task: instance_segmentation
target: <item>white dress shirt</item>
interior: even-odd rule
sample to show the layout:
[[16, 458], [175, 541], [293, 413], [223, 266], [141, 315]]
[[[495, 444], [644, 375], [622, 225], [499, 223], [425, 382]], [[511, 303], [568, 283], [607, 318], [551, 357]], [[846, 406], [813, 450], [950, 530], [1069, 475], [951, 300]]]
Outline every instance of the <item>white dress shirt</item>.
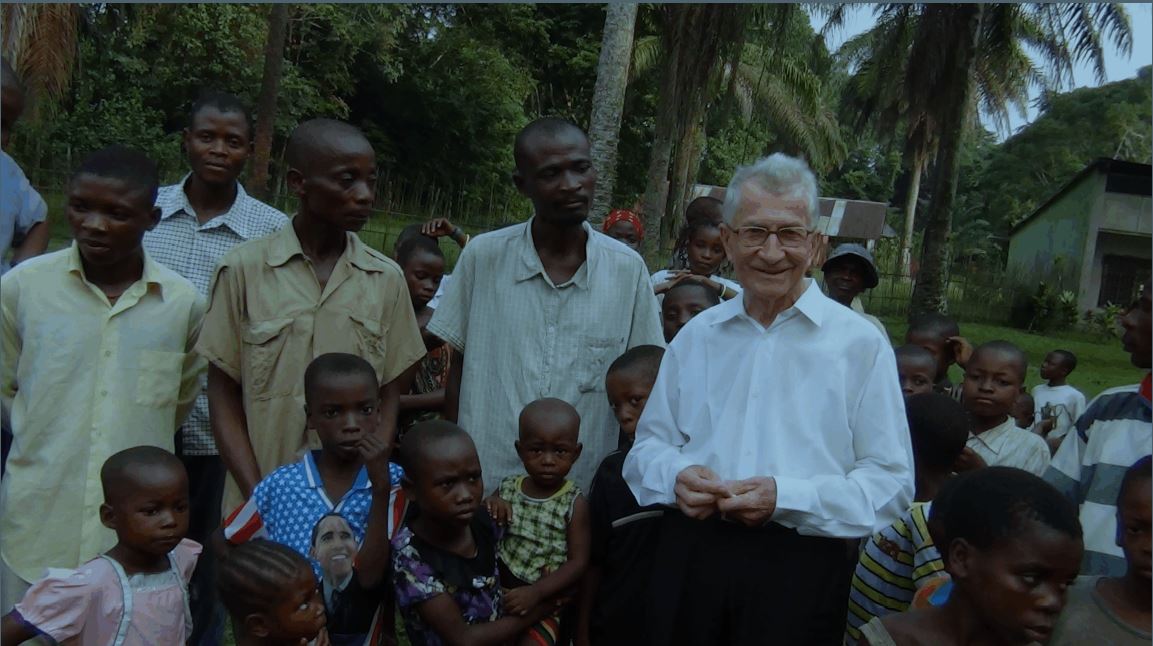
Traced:
[[1005, 466], [1019, 468], [1040, 476], [1044, 474], [1050, 462], [1050, 452], [1046, 443], [1039, 435], [1018, 427], [1013, 417], [1008, 417], [1003, 423], [978, 435], [970, 434], [966, 446], [974, 451], [990, 466]]
[[767, 329], [748, 315], [741, 296], [700, 313], [681, 330], [666, 352], [622, 472], [640, 505], [675, 503], [674, 485], [678, 473], [690, 465], [704, 465], [727, 481], [769, 475], [776, 479], [778, 501], [772, 520], [802, 534], [844, 538], [865, 536], [891, 524], [908, 508], [914, 489], [912, 452], [893, 350], [877, 329], [859, 315], [827, 298], [811, 279], [796, 305], [780, 314]]

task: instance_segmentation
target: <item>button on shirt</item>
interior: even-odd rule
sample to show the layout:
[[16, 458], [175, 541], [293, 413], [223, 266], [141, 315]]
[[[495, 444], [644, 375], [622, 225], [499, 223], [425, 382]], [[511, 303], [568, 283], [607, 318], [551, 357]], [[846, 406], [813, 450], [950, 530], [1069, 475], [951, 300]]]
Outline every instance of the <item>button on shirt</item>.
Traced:
[[636, 440], [625, 461], [623, 473], [639, 504], [675, 504], [674, 486], [677, 475], [687, 466], [704, 465], [727, 481], [767, 475], [776, 478], [778, 501], [772, 520], [801, 534], [845, 538], [866, 536], [891, 524], [908, 509], [914, 489], [912, 452], [893, 350], [876, 328], [852, 311], [827, 298], [809, 278], [807, 288], [792, 308], [780, 313], [767, 328], [746, 314], [743, 295], [697, 314], [678, 334], [664, 356], [658, 376], [637, 427]]
[[486, 482], [491, 488], [507, 477], [525, 472], [514, 448], [519, 414], [527, 404], [544, 397], [556, 397], [573, 405], [580, 415], [583, 452], [568, 477], [587, 489], [600, 460], [617, 447], [618, 427], [605, 395], [604, 380], [608, 365], [630, 347], [647, 344], [664, 346], [656, 301], [643, 260], [635, 252], [584, 224], [587, 235], [586, 260], [569, 281], [557, 286], [548, 277], [532, 242], [531, 221], [477, 236], [464, 249], [453, 273], [453, 280], [426, 328], [464, 354], [458, 421], [476, 442]]
[[1007, 466], [1025, 470], [1039, 476], [1043, 475], [1050, 462], [1050, 452], [1046, 443], [1040, 436], [1018, 427], [1014, 418], [1009, 417], [1005, 422], [980, 434], [970, 434], [966, 446], [974, 451], [990, 466]]
[[10, 270], [9, 250], [15, 240], [21, 240], [34, 225], [45, 220], [47, 213], [46, 203], [30, 183], [20, 167], [7, 153], [0, 151], [0, 276]]
[[105, 460], [118, 451], [142, 444], [174, 449], [174, 435], [196, 396], [205, 362], [193, 352], [205, 306], [191, 283], [146, 256], [142, 277], [111, 305], [103, 292], [85, 279], [79, 253], [74, 246], [32, 259], [14, 268], [0, 284], [3, 319], [2, 394], [5, 407], [10, 406], [14, 441], [0, 495], [5, 512], [0, 520], [0, 545], [5, 563], [26, 582], [38, 579], [46, 566], [74, 568], [113, 546], [116, 534], [101, 525], [97, 512], [104, 499], [98, 474]]
[[[392, 381], [424, 356], [425, 350], [402, 271], [392, 260], [364, 245], [356, 235], [348, 233], [346, 246], [323, 290], [308, 259], [304, 255], [292, 225], [270, 236], [241, 244], [224, 256], [214, 278], [210, 301], [197, 351], [242, 386], [248, 434], [262, 475], [297, 459], [304, 448], [319, 445], [307, 432], [304, 409], [303, 378], [306, 367], [317, 355], [344, 351], [365, 358], [375, 369], [382, 384]], [[243, 501], [233, 478], [228, 475], [222, 508], [233, 509]]]
[[[201, 225], [195, 211], [189, 203], [184, 188], [191, 175], [186, 175], [180, 183], [159, 188], [156, 205], [161, 211], [161, 219], [155, 228], [145, 234], [142, 244], [153, 259], [189, 280], [206, 299], [213, 271], [225, 253], [242, 242], [267, 236], [283, 228], [290, 221], [284, 213], [249, 196], [238, 182], [236, 198], [228, 211]], [[207, 397], [203, 388], [183, 426], [183, 454], [188, 455], [216, 455], [217, 451], [209, 422]]]

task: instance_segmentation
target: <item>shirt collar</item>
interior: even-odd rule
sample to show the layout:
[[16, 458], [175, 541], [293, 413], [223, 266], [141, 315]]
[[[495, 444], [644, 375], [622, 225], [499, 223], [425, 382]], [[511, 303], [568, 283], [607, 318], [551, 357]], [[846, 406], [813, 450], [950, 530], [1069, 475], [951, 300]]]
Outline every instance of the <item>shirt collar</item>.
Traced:
[[[146, 287], [155, 287], [163, 298], [163, 279], [159, 265], [145, 251], [143, 269], [140, 281], [144, 283]], [[85, 281], [89, 282], [84, 271], [80, 252], [77, 244], [74, 240], [68, 253], [67, 270]]]
[[[323, 490], [323, 482], [321, 477], [313, 455], [313, 451], [306, 451], [301, 459], [301, 463], [304, 470], [308, 486], [313, 489]], [[370, 489], [372, 484], [368, 476], [366, 467], [361, 466], [358, 472], [350, 491], [359, 490]]]
[[[826, 309], [832, 301], [824, 295], [813, 279], [809, 278], [803, 278], [806, 284], [806, 288], [793, 306], [780, 313], [773, 324], [792, 318], [797, 315], [803, 315], [819, 328], [822, 324]], [[745, 299], [749, 297], [749, 291], [745, 290], [739, 296], [714, 307], [717, 312], [711, 324], [716, 325], [738, 318], [744, 319], [760, 328], [765, 328], [759, 322], [749, 315], [745, 307]]]
[[[261, 237], [261, 232], [255, 229], [253, 222], [242, 214], [250, 211], [246, 206], [253, 198], [249, 197], [241, 184], [237, 181], [236, 185], [237, 193], [235, 199], [229, 210], [209, 221], [206, 226], [213, 228], [220, 226], [226, 226], [243, 239], [249, 240]], [[177, 185], [177, 190], [170, 191], [167, 195], [158, 201], [157, 205], [161, 210], [161, 219], [165, 220], [178, 213], [184, 212], [195, 218], [195, 212], [188, 200], [185, 188], [190, 177], [190, 173], [185, 175]]]
[[[292, 221], [270, 237], [270, 244], [266, 261], [270, 267], [281, 267], [294, 257], [304, 255], [299, 239], [296, 234]], [[356, 235], [351, 233], [346, 233], [347, 243], [341, 257], [361, 270], [378, 272], [383, 270], [382, 263]]]
[[[521, 282], [540, 275], [549, 280], [534, 244], [532, 236], [532, 223], [535, 219], [535, 216], [523, 225], [524, 229], [517, 243], [521, 260], [521, 265], [515, 273], [514, 280]], [[586, 290], [589, 286], [589, 277], [595, 271], [599, 254], [598, 242], [595, 238], [596, 233], [586, 220], [582, 224], [582, 228], [587, 235], [586, 248], [586, 260], [573, 276], [567, 283]]]
[[975, 439], [986, 447], [996, 455], [1000, 455], [1008, 438], [1010, 433], [1016, 426], [1016, 421], [1010, 416], [1006, 421], [997, 426], [979, 434], [970, 434], [970, 437]]

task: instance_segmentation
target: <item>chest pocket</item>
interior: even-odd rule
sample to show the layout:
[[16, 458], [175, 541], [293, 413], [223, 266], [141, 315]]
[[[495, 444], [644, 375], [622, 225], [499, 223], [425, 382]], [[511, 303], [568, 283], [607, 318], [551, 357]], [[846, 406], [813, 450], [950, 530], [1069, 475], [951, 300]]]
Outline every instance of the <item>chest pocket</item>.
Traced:
[[379, 320], [355, 314], [350, 314], [355, 337], [357, 353], [371, 364], [377, 370], [378, 374], [382, 372], [387, 354], [387, 330], [384, 324]]
[[616, 358], [624, 343], [623, 339], [581, 335], [577, 359], [578, 388], [580, 392], [604, 391], [604, 380], [609, 363]]
[[290, 318], [268, 320], [251, 324], [244, 332], [242, 340], [244, 345], [242, 372], [245, 390], [249, 391], [255, 399], [265, 399], [290, 393], [292, 382], [288, 379], [282, 379], [280, 385], [274, 384], [275, 369], [286, 346], [290, 332], [289, 328], [294, 320]]
[[185, 354], [181, 352], [145, 350], [140, 353], [140, 366], [137, 387], [137, 405], [162, 408], [176, 405], [179, 397], [183, 365]]

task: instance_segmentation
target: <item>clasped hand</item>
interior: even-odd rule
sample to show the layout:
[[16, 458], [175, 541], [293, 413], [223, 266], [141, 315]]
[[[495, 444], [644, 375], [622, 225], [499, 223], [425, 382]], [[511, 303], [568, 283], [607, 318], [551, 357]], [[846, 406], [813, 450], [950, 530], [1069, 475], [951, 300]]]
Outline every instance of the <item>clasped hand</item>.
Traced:
[[769, 521], [776, 509], [777, 497], [775, 478], [759, 476], [742, 480], [728, 481], [723, 480], [707, 467], [695, 465], [686, 468], [679, 473], [676, 479], [675, 492], [678, 508], [689, 518], [704, 519], [717, 512], [751, 527], [763, 525]]

